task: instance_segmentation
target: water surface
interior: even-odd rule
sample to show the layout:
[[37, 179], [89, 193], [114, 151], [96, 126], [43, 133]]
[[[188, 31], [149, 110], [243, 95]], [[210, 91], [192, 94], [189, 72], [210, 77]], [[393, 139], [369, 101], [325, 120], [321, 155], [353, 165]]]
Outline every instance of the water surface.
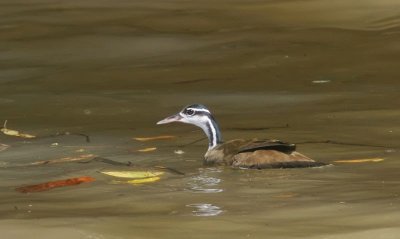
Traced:
[[[40, 136], [34, 140], [26, 140], [0, 135], [0, 143], [12, 146], [0, 154], [0, 229], [4, 238], [87, 238], [399, 238], [399, 172], [399, 109], [400, 5], [398, 1], [207, 1], [49, 1], [3, 0], [0, 4], [0, 121], [8, 119], [8, 127]], [[201, 130], [185, 125], [156, 126], [155, 122], [194, 102], [206, 104], [214, 113], [221, 127], [225, 139], [242, 138], [276, 138], [299, 144], [299, 151], [317, 160], [334, 164], [327, 167], [306, 169], [240, 170], [223, 167], [203, 167], [202, 157], [207, 147], [206, 141], [188, 144], [203, 137]], [[138, 186], [111, 183], [112, 179], [97, 172], [104, 169], [124, 170], [128, 167], [99, 162], [50, 164], [38, 166], [25, 166], [33, 162], [91, 153], [122, 163], [131, 162], [133, 169], [148, 169], [160, 164], [186, 173], [182, 175], [170, 172], [157, 182]], [[75, 177], [84, 175], [95, 177], [96, 182], [38, 193], [22, 194], [14, 190], [19, 186]], [[168, 134], [178, 136], [173, 140], [139, 143], [131, 138]], [[332, 161], [376, 157], [386, 159], [380, 163], [339, 164]], [[64, 132], [90, 135], [91, 143], [78, 135], [47, 137]], [[303, 142], [332, 140], [360, 145], [347, 145]], [[156, 151], [141, 154], [135, 150], [148, 147], [157, 147]], [[175, 154], [174, 150], [183, 150], [185, 154]]]

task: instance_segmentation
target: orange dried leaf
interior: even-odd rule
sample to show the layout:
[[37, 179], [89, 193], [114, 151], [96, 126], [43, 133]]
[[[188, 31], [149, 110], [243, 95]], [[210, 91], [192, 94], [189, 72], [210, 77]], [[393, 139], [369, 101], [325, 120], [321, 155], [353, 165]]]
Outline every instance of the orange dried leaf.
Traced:
[[154, 147], [148, 147], [150, 148], [146, 148], [137, 150], [139, 152], [149, 152], [154, 151], [158, 148]]
[[138, 141], [145, 142], [145, 141], [158, 140], [163, 140], [176, 138], [176, 136], [168, 135], [160, 135], [162, 136], [146, 137], [140, 137], [132, 138]]
[[382, 158], [370, 158], [368, 159], [360, 159], [344, 160], [337, 160], [333, 162], [340, 163], [357, 163], [374, 162], [380, 162], [385, 160]]
[[51, 164], [56, 163], [71, 162], [83, 160], [90, 159], [96, 157], [96, 155], [90, 154], [84, 154], [86, 155], [82, 155], [75, 157], [66, 157], [58, 159], [50, 160], [39, 161], [31, 163], [30, 165], [34, 165]]
[[40, 192], [49, 190], [54, 188], [68, 186], [78, 185], [82, 183], [95, 181], [95, 179], [89, 176], [82, 176], [84, 177], [72, 178], [64, 180], [53, 181], [34, 185], [25, 186], [17, 188], [16, 187], [16, 191], [23, 193]]
[[280, 199], [292, 198], [298, 196], [298, 194], [294, 193], [288, 193], [284, 194], [281, 194], [273, 196], [275, 198], [282, 198]]

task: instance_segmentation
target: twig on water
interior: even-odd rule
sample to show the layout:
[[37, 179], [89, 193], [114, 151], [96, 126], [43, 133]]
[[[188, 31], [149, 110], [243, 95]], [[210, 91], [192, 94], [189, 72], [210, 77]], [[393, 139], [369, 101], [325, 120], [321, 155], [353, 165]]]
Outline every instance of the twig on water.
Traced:
[[309, 141], [297, 142], [294, 144], [317, 144], [321, 143], [330, 144], [344, 145], [353, 146], [372, 147], [385, 148], [394, 148], [392, 147], [381, 145], [375, 145], [367, 144], [353, 143], [343, 142], [331, 140], [322, 140], [320, 141]]
[[265, 130], [274, 129], [289, 128], [289, 124], [287, 124], [283, 126], [279, 126], [263, 127], [235, 127], [225, 128], [229, 130], [248, 131], [254, 131]]
[[207, 137], [203, 137], [201, 138], [188, 143], [177, 146], [179, 147], [185, 147], [196, 143], [207, 139]]
[[76, 133], [66, 132], [62, 132], [60, 133], [52, 134], [50, 135], [37, 137], [37, 139], [49, 138], [52, 137], [68, 136], [72, 135], [70, 136], [79, 136], [84, 137], [86, 142], [89, 143], [91, 142], [90, 136], [82, 133]]

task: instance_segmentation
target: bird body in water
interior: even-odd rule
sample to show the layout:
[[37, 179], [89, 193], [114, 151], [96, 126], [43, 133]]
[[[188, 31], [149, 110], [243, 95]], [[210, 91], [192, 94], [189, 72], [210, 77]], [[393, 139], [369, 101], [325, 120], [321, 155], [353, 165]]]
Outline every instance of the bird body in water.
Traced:
[[181, 122], [195, 125], [201, 128], [207, 136], [209, 141], [209, 146], [204, 158], [205, 165], [230, 165], [234, 167], [245, 168], [254, 168], [258, 169], [267, 168], [280, 168], [303, 167], [312, 167], [324, 165], [323, 163], [317, 162], [302, 154], [297, 152], [295, 145], [283, 142], [279, 140], [267, 140], [249, 139], [251, 140], [237, 139], [223, 142], [221, 134], [218, 125], [210, 111], [204, 105], [198, 104], [193, 104], [186, 107], [176, 114], [168, 117], [156, 123], [159, 124], [165, 124], [175, 122]]

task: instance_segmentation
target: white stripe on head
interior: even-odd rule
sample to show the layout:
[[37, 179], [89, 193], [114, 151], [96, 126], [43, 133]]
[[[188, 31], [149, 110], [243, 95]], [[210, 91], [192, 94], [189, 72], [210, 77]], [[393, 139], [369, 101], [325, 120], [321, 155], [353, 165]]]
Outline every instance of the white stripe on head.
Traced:
[[209, 110], [205, 109], [193, 108], [186, 108], [186, 110], [192, 110], [198, 112], [205, 112], [211, 114]]

